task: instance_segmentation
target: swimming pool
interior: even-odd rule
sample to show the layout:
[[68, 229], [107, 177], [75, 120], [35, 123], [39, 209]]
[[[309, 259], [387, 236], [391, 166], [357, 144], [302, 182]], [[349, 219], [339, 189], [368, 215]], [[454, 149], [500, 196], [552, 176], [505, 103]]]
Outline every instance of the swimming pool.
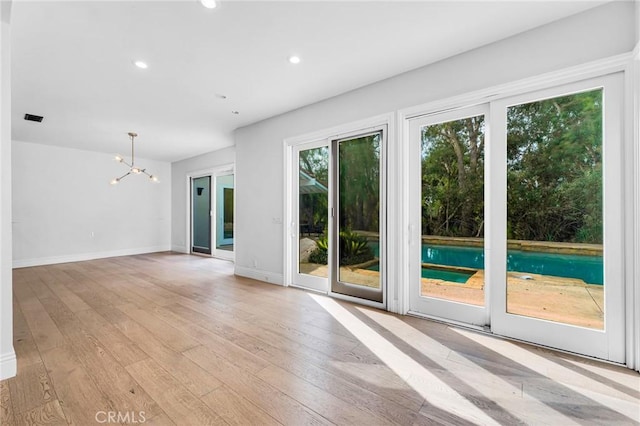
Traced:
[[[508, 250], [507, 259], [507, 270], [525, 273], [532, 273], [559, 277], [578, 278], [590, 284], [603, 284], [603, 258], [599, 256], [589, 256]], [[484, 252], [482, 248], [476, 247], [469, 247], [430, 245], [422, 245], [422, 262], [442, 265], [480, 269], [484, 269]], [[377, 257], [379, 250], [377, 241], [369, 243]]]
[[[469, 278], [474, 274], [474, 272], [443, 270], [427, 268], [422, 268], [421, 274], [422, 278], [429, 278], [458, 283], [466, 283]], [[370, 270], [379, 271], [379, 264], [376, 264], [366, 269]]]

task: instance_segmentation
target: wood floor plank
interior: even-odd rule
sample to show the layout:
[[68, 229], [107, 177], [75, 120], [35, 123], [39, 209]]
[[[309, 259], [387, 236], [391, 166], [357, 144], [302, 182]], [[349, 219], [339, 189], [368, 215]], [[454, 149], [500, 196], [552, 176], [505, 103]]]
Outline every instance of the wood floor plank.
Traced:
[[161, 321], [156, 320], [145, 311], [132, 304], [120, 305], [117, 308], [149, 331], [158, 339], [173, 349], [178, 352], [182, 352], [191, 348], [198, 346], [199, 342], [189, 336], [182, 333], [173, 327]]
[[42, 269], [38, 274], [39, 277], [49, 288], [72, 312], [76, 312], [91, 308], [85, 302], [68, 288], [66, 286], [63, 281], [60, 281], [55, 275], [48, 273], [46, 269]]
[[34, 340], [30, 329], [22, 312], [22, 310], [16, 299], [14, 298], [13, 308], [14, 330], [13, 338], [14, 340], [14, 349], [16, 353], [19, 371], [23, 367], [41, 362], [40, 354]]
[[[283, 359], [288, 354], [293, 354], [304, 357], [307, 362], [329, 370], [335, 374], [352, 380], [354, 384], [376, 393], [383, 393], [385, 397], [406, 407], [418, 410], [424, 399], [398, 377], [384, 364], [374, 364], [364, 363], [362, 359], [351, 353], [338, 350], [330, 357], [310, 347], [294, 342], [279, 335], [260, 332], [256, 338], [255, 327], [251, 324], [236, 320], [230, 321], [224, 316], [217, 316], [215, 321], [212, 317], [189, 309], [178, 304], [171, 307], [181, 317], [187, 319], [256, 354], [270, 354], [268, 360], [275, 363], [274, 359]], [[389, 386], [394, 392], [384, 392]], [[360, 374], [350, 374], [357, 369]], [[213, 310], [209, 309], [208, 313], [212, 315]]]
[[107, 396], [116, 410], [124, 412], [130, 411], [135, 412], [143, 411], [151, 417], [159, 413], [159, 409], [156, 403], [119, 363], [113, 357], [92, 335], [76, 335], [73, 339], [72, 346], [74, 351], [85, 367], [87, 372], [103, 394]]
[[199, 347], [185, 352], [186, 356], [214, 375], [227, 386], [242, 395], [278, 421], [284, 424], [303, 424], [307, 425], [330, 424], [330, 422], [320, 415], [262, 380], [223, 359], [205, 347]]
[[174, 304], [166, 307], [162, 307], [153, 311], [156, 316], [164, 320], [178, 330], [192, 337], [222, 357], [250, 372], [256, 372], [261, 370], [269, 364], [259, 357], [248, 351], [236, 345], [231, 341], [221, 337], [196, 324], [191, 323], [171, 311]]
[[74, 353], [69, 346], [60, 346], [42, 353], [43, 359], [56, 391], [60, 404], [63, 408], [66, 417], [70, 424], [82, 426], [96, 423], [95, 416], [98, 411], [113, 411], [114, 408], [111, 403], [98, 389]]
[[63, 335], [48, 314], [36, 296], [28, 285], [19, 285], [14, 287], [14, 291], [22, 312], [32, 334], [35, 344], [41, 352], [64, 344], [65, 342]]
[[13, 407], [9, 388], [10, 384], [15, 378], [0, 381], [0, 424], [5, 425], [11, 425], [15, 424], [15, 419], [13, 411]]
[[117, 324], [121, 332], [127, 336], [133, 341], [137, 342], [141, 348], [163, 368], [167, 371], [177, 380], [196, 396], [202, 396], [221, 386], [221, 382], [216, 379], [181, 353], [175, 351], [164, 344], [151, 335], [148, 331], [133, 320], [128, 320]]
[[332, 370], [331, 365], [324, 365], [324, 368], [318, 367], [316, 362], [312, 359], [292, 355], [271, 346], [260, 351], [260, 356], [287, 371], [330, 393], [355, 407], [359, 407], [384, 418], [388, 421], [401, 425], [412, 424], [416, 419], [416, 413], [422, 405], [423, 398], [415, 393], [412, 389], [395, 386], [389, 381], [380, 386], [361, 380], [354, 380], [354, 375], [342, 370]]
[[55, 392], [51, 384], [44, 363], [40, 362], [22, 367], [20, 374], [15, 377], [9, 385], [11, 391], [14, 414], [23, 413], [57, 399]]
[[219, 415], [230, 425], [242, 426], [247, 425], [254, 425], [273, 426], [281, 424], [258, 407], [232, 390], [225, 386], [221, 387], [204, 396], [201, 400]]
[[270, 366], [258, 373], [257, 376], [277, 389], [293, 398], [302, 404], [320, 414], [332, 422], [339, 425], [376, 424], [389, 424], [388, 420], [349, 404], [342, 400], [304, 380], [276, 366]]
[[45, 425], [67, 425], [68, 423], [58, 400], [52, 400], [52, 401], [19, 414], [16, 419], [16, 424], [28, 426]]
[[85, 310], [74, 313], [83, 326], [105, 346], [119, 363], [124, 366], [134, 363], [147, 358], [148, 356], [135, 342], [126, 336], [115, 326], [107, 321], [93, 309], [90, 308]]
[[217, 425], [226, 424], [223, 419], [190, 392], [157, 363], [151, 359], [147, 359], [126, 367], [129, 372], [158, 403], [164, 411], [176, 424], [187, 425]]
[[138, 385], [104, 345], [82, 325], [78, 318], [52, 293], [42, 289], [41, 300], [44, 307], [65, 335], [72, 349], [85, 367], [88, 374], [104, 395], [108, 396], [117, 410], [137, 412], [143, 411], [152, 416], [159, 412], [157, 405]]

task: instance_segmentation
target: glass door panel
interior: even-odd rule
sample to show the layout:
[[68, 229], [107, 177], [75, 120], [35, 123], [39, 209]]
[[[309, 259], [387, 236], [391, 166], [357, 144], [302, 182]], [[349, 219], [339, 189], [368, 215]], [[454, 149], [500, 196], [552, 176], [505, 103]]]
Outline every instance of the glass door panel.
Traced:
[[383, 131], [345, 139], [333, 141], [336, 190], [334, 194], [334, 207], [336, 214], [333, 238], [334, 249], [332, 291], [334, 292], [379, 302], [383, 301], [381, 273], [380, 239], [381, 231], [381, 184]]
[[298, 245], [298, 273], [306, 274], [324, 278], [328, 277], [328, 235], [327, 231], [328, 221], [328, 204], [329, 150], [327, 145], [319, 147], [300, 151], [299, 156], [298, 181], [299, 232]]
[[328, 240], [329, 212], [329, 179], [330, 175], [329, 166], [329, 148], [326, 141], [317, 143], [305, 144], [294, 148], [293, 154], [293, 196], [295, 201], [293, 205], [293, 223], [292, 284], [298, 286], [324, 292], [328, 292], [329, 260], [330, 245]]
[[484, 115], [460, 119], [421, 127], [421, 177], [422, 189], [421, 206], [421, 282], [420, 295], [428, 297], [433, 297], [481, 306], [485, 304], [484, 297], [484, 133], [485, 124]]
[[487, 110], [486, 106], [471, 108], [410, 119], [410, 173], [411, 177], [410, 194], [412, 241], [411, 250], [411, 268], [410, 311], [425, 315], [478, 325], [487, 325], [485, 285], [485, 212], [484, 191], [485, 133]]
[[507, 312], [562, 323], [602, 330], [604, 326], [603, 209], [602, 139], [603, 133], [603, 89], [599, 89], [512, 106], [507, 109]]
[[617, 362], [625, 361], [625, 328], [623, 238], [623, 138], [622, 125], [623, 81], [620, 73], [601, 77], [497, 101], [493, 104], [492, 126], [502, 130], [494, 133], [493, 143], [499, 146], [500, 157], [489, 168], [496, 171], [492, 187], [497, 194], [494, 202], [505, 207], [494, 212], [503, 227], [494, 229], [503, 242], [494, 246], [495, 269], [502, 273], [492, 275], [496, 284], [491, 291], [491, 326], [495, 333], [573, 352]]
[[192, 179], [192, 194], [191, 198], [192, 202], [192, 234], [191, 238], [192, 244], [191, 252], [211, 254], [211, 176], [206, 176]]
[[216, 176], [216, 249], [232, 252], [234, 251], [234, 174]]

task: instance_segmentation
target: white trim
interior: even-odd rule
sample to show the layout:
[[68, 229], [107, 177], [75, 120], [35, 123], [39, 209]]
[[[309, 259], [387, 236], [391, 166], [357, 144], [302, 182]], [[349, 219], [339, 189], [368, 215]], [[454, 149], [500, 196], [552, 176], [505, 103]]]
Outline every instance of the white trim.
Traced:
[[399, 109], [399, 119], [404, 120], [418, 116], [444, 112], [453, 109], [466, 108], [500, 99], [546, 88], [575, 82], [581, 80], [602, 76], [609, 73], [624, 71], [634, 54], [630, 52], [568, 68], [554, 71], [540, 75], [486, 88], [461, 95], [438, 100], [415, 106]]
[[17, 374], [17, 360], [16, 355], [13, 349], [11, 351], [0, 355], [0, 380], [4, 380], [13, 377]]
[[249, 278], [268, 283], [283, 286], [284, 279], [283, 274], [273, 273], [273, 272], [249, 268], [236, 265], [235, 268], [234, 274], [238, 276]]
[[630, 235], [631, 245], [627, 246], [627, 270], [627, 311], [626, 319], [627, 329], [627, 366], [640, 372], [640, 264], [637, 260], [640, 256], [640, 42], [634, 48], [634, 59], [628, 68], [625, 93], [632, 93], [625, 106], [627, 111], [625, 118], [629, 121], [626, 126], [628, 138], [633, 141], [630, 163], [632, 167], [627, 177], [630, 181], [629, 195], [631, 195], [629, 209], [631, 217], [627, 224], [632, 230], [626, 234]]
[[362, 133], [368, 129], [382, 125], [388, 124], [393, 121], [395, 117], [395, 113], [388, 113], [352, 122], [346, 123], [321, 130], [284, 139], [285, 146], [291, 146], [318, 141], [325, 139], [340, 139], [350, 135]]
[[283, 243], [283, 286], [287, 287], [292, 284], [293, 275], [291, 271], [293, 262], [290, 255], [292, 252], [292, 240], [297, 233], [293, 228], [294, 225], [292, 209], [290, 207], [293, 197], [292, 173], [293, 147], [287, 143], [286, 138], [283, 142], [283, 155], [284, 161], [283, 165], [284, 169], [283, 178], [283, 194], [284, 198], [282, 215], [283, 219], [282, 233]]
[[171, 251], [181, 253], [189, 254], [188, 250], [187, 250], [186, 246], [182, 245], [172, 245], [171, 247]]
[[13, 260], [13, 268], [15, 269], [36, 266], [75, 262], [114, 257], [134, 255], [160, 252], [171, 251], [171, 246], [169, 244], [165, 245], [109, 251], [86, 253], [73, 254], [61, 256], [57, 256], [38, 258], [24, 259]]

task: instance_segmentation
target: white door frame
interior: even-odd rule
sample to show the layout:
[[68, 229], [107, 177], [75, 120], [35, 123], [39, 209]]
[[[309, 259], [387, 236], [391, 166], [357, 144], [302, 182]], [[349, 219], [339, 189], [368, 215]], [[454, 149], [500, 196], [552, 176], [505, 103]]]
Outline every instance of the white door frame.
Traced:
[[[186, 232], [186, 242], [185, 253], [192, 254], [192, 241], [191, 216], [192, 218], [191, 201], [192, 193], [191, 184], [192, 178], [211, 176], [211, 185], [210, 189], [211, 203], [211, 211], [210, 215], [211, 219], [211, 256], [231, 260], [235, 260], [235, 245], [233, 252], [220, 250], [216, 251], [215, 247], [216, 237], [216, 224], [213, 218], [216, 211], [216, 204], [214, 188], [216, 183], [215, 178], [218, 175], [234, 174], [234, 188], [235, 186], [235, 162], [211, 168], [189, 172], [185, 175], [186, 195], [186, 222], [185, 226]], [[234, 189], [234, 212], [235, 210], [235, 191]], [[235, 234], [235, 220], [234, 222], [234, 236]]]
[[[299, 244], [300, 238], [299, 233], [300, 227], [299, 208], [299, 180], [294, 177], [292, 181], [292, 209], [291, 213], [292, 219], [292, 225], [290, 230], [291, 258], [291, 267], [290, 274], [292, 278], [290, 285], [316, 291], [323, 293], [327, 293], [329, 289], [329, 270], [327, 270], [327, 277], [321, 277], [308, 274], [299, 273]], [[331, 176], [330, 147], [326, 140], [322, 140], [312, 142], [299, 144], [292, 146], [292, 162], [290, 166], [292, 170], [299, 170], [299, 157], [300, 151], [304, 151], [324, 147], [328, 149], [328, 181], [327, 188], [331, 188]], [[330, 226], [331, 218], [329, 213], [330, 209], [329, 200], [327, 214], [327, 227], [328, 239], [331, 232]], [[330, 251], [327, 258], [330, 259]], [[331, 251], [331, 244], [328, 249]]]
[[[464, 108], [446, 111], [413, 118], [408, 121], [410, 143], [407, 148], [410, 174], [408, 203], [409, 207], [409, 256], [409, 313], [429, 317], [467, 324], [472, 326], [483, 327], [489, 324], [489, 309], [490, 303], [489, 286], [484, 285], [484, 306], [473, 305], [441, 298], [422, 296], [421, 291], [422, 240], [421, 235], [422, 224], [421, 205], [422, 194], [421, 173], [420, 131], [422, 127], [483, 115], [485, 119], [485, 152], [488, 148], [489, 122], [489, 104], [483, 104]], [[485, 230], [484, 235], [485, 283], [489, 281], [492, 271], [487, 262], [487, 252], [491, 244], [491, 231], [492, 226], [490, 213], [486, 210], [490, 208], [486, 198], [489, 192], [487, 178], [489, 167], [485, 164], [484, 171], [484, 206]], [[485, 153], [485, 162], [487, 157]]]
[[[623, 74], [619, 73], [562, 85], [505, 98], [491, 103], [491, 124], [494, 131], [491, 138], [492, 156], [488, 166], [492, 171], [490, 184], [494, 194], [492, 202], [495, 207], [491, 214], [494, 219], [493, 236], [492, 256], [487, 260], [493, 269], [501, 272], [491, 276], [492, 282], [491, 328], [493, 333], [620, 363], [625, 362], [625, 312], [624, 241], [623, 226], [625, 214], [623, 157], [625, 149], [623, 126]], [[507, 214], [507, 167], [506, 146], [507, 107], [591, 90], [603, 87], [603, 123], [604, 133], [602, 150], [603, 164], [603, 221], [605, 325], [604, 331], [507, 313], [507, 285], [506, 270], [507, 248], [506, 222]]]
[[[283, 264], [284, 278], [283, 282], [285, 286], [295, 285], [293, 270], [297, 256], [294, 260], [294, 252], [298, 246], [294, 239], [297, 238], [297, 219], [293, 210], [297, 202], [294, 196], [293, 183], [297, 176], [293, 171], [297, 171], [297, 164], [293, 165], [294, 147], [302, 144], [323, 143], [330, 145], [332, 140], [359, 134], [383, 126], [387, 126], [387, 146], [391, 146], [395, 139], [395, 113], [390, 113], [381, 115], [294, 137], [283, 140], [284, 174], [285, 178], [283, 191], [285, 195], [285, 199], [283, 215], [285, 219], [283, 229], [284, 251], [284, 260]], [[327, 294], [333, 297], [369, 306], [385, 309], [387, 308], [387, 294], [396, 294], [396, 286], [397, 280], [390, 280], [386, 278], [386, 274], [382, 274], [382, 283], [384, 290], [383, 302], [380, 303], [358, 298], [329, 292], [327, 283]], [[388, 208], [386, 212], [387, 229], [391, 229], [397, 226], [395, 209]], [[386, 186], [396, 185], [396, 182], [390, 175]], [[388, 263], [394, 262], [389, 256]], [[380, 246], [381, 252], [386, 249]], [[391, 168], [390, 160], [387, 167]], [[329, 221], [333, 220], [329, 216]]]

